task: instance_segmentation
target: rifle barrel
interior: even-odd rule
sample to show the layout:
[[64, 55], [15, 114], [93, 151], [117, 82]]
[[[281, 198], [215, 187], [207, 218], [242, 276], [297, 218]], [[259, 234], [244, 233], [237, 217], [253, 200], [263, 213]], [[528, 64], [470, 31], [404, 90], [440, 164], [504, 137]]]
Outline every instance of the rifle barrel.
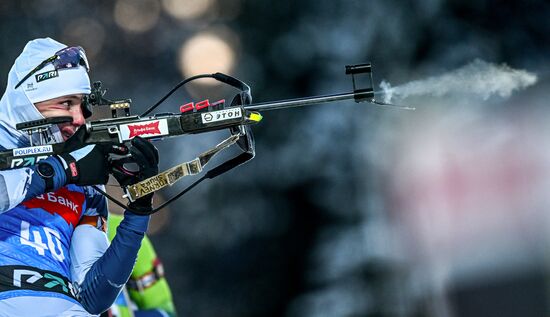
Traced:
[[304, 106], [324, 103], [344, 100], [356, 98], [362, 93], [353, 92], [344, 93], [325, 95], [284, 100], [268, 102], [254, 103], [243, 107], [248, 110], [259, 111], [263, 111], [279, 109]]

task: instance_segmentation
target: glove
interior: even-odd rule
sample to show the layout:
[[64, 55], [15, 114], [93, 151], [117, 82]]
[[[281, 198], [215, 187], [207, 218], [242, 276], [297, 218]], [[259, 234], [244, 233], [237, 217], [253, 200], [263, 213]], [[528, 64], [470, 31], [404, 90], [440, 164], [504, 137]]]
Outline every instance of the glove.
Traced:
[[[138, 136], [132, 139], [129, 149], [130, 157], [113, 164], [112, 174], [122, 187], [134, 184], [158, 174], [158, 170], [159, 156], [157, 148], [150, 142]], [[152, 213], [152, 201], [154, 193], [152, 193], [128, 203], [128, 206], [131, 212], [141, 215], [148, 215]], [[137, 166], [137, 170], [131, 170], [124, 167], [131, 163]]]
[[56, 157], [62, 164], [65, 171], [67, 184], [74, 184], [82, 186], [89, 185], [106, 184], [108, 180], [110, 170], [109, 155], [112, 154], [123, 155], [128, 153], [128, 149], [121, 144], [117, 144], [112, 142], [97, 144], [87, 144], [83, 143], [87, 136], [87, 131], [83, 126], [72, 136], [66, 141], [62, 153], [56, 156]]
[[85, 128], [80, 128], [75, 134], [64, 143], [61, 154], [55, 155], [41, 161], [33, 168], [37, 174], [45, 181], [45, 192], [56, 190], [67, 184], [74, 184], [82, 186], [86, 185], [105, 184], [107, 183], [110, 166], [108, 160], [108, 155], [113, 154], [123, 155], [128, 152], [128, 149], [122, 145], [110, 142], [101, 144], [85, 144], [84, 142], [87, 136], [87, 132]]

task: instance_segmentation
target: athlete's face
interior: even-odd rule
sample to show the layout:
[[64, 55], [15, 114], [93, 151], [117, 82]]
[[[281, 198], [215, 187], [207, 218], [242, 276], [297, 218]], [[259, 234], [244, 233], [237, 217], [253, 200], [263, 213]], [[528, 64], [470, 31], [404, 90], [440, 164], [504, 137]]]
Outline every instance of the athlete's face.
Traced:
[[72, 117], [72, 122], [63, 123], [58, 125], [64, 140], [66, 140], [75, 133], [75, 132], [81, 125], [85, 124], [85, 120], [81, 106], [83, 96], [79, 94], [77, 95], [70, 95], [56, 98], [36, 103], [35, 106], [40, 113], [46, 118], [53, 117], [67, 116]]

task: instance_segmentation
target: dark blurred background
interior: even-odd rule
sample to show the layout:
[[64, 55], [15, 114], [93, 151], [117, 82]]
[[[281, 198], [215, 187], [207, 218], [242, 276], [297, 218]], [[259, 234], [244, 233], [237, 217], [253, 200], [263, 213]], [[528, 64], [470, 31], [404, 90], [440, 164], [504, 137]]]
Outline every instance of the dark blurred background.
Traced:
[[[413, 112], [345, 102], [265, 113], [263, 122], [253, 128], [257, 145], [257, 159], [219, 178], [205, 182], [155, 217], [149, 233], [164, 264], [180, 316], [525, 316], [549, 316], [550, 142], [548, 98], [550, 55], [550, 2], [539, 0], [511, 1], [480, 0], [476, 1], [358, 1], [310, 0], [294, 1], [206, 0], [118, 0], [114, 1], [6, 0], [0, 2], [1, 85], [5, 86], [8, 70], [28, 40], [48, 36], [69, 45], [83, 45], [91, 62], [91, 80], [102, 80], [110, 98], [132, 98], [136, 114], [154, 103], [183, 78], [201, 73], [226, 72], [250, 84], [255, 102], [349, 91], [352, 82], [344, 74], [344, 65], [372, 61], [376, 85], [383, 79], [397, 85], [452, 70], [477, 58], [538, 74], [538, 83], [507, 98], [426, 97], [401, 101], [418, 109]], [[224, 131], [159, 141], [163, 169], [191, 159], [227, 136]], [[191, 101], [229, 99], [233, 91], [209, 81], [200, 81], [170, 98], [158, 111], [177, 112], [180, 105]], [[162, 193], [165, 198], [182, 189], [188, 181]]]

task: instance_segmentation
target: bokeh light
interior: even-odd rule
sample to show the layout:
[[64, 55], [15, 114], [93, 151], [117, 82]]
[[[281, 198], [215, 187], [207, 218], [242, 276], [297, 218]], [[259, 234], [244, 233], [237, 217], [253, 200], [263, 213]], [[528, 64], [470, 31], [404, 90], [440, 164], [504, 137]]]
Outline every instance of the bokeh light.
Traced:
[[195, 19], [200, 17], [210, 10], [213, 6], [215, 4], [215, 0], [163, 0], [162, 5], [166, 13], [167, 13], [173, 17], [182, 20]]
[[126, 31], [139, 33], [147, 31], [153, 28], [157, 24], [160, 14], [160, 5], [158, 0], [118, 0], [115, 5], [114, 12], [114, 17], [115, 21], [120, 27]]
[[[185, 78], [196, 74], [221, 72], [230, 74], [234, 67], [236, 59], [236, 53], [234, 48], [229, 42], [226, 36], [222, 37], [220, 33], [207, 31], [198, 34], [191, 38], [182, 45], [179, 52], [179, 67]], [[209, 83], [212, 81], [204, 81], [204, 83]]]

